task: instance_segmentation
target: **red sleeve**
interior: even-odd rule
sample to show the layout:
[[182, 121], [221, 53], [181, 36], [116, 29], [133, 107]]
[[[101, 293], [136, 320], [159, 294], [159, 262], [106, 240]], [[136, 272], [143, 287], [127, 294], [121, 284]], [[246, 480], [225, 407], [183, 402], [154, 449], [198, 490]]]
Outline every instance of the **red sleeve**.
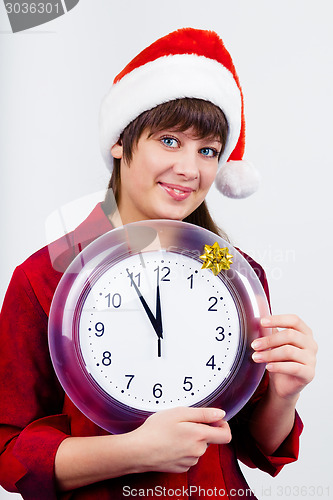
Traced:
[[59, 445], [69, 434], [69, 423], [66, 415], [60, 415], [63, 403], [63, 392], [56, 378], [49, 355], [47, 335], [47, 316], [41, 307], [25, 274], [21, 268], [17, 268], [7, 291], [0, 317], [0, 340], [1, 344], [0, 371], [1, 402], [0, 411], [0, 484], [9, 491], [18, 492], [26, 499], [52, 500], [56, 498], [54, 476], [54, 456]]
[[266, 371], [263, 379], [254, 395], [247, 404], [230, 422], [233, 437], [233, 441], [236, 452], [237, 458], [249, 467], [253, 468], [257, 467], [275, 477], [284, 466], [297, 460], [299, 452], [299, 438], [303, 429], [303, 425], [297, 412], [295, 412], [295, 422], [292, 430], [285, 440], [275, 452], [271, 455], [267, 455], [262, 451], [249, 431], [249, 425], [254, 408], [265, 392], [268, 384], [268, 375]]
[[[295, 411], [295, 420], [293, 428], [290, 434], [275, 452], [273, 455], [266, 455], [260, 448], [252, 436], [249, 430], [249, 423], [255, 406], [267, 390], [269, 376], [266, 371], [264, 376], [256, 391], [250, 400], [240, 412], [232, 419], [230, 423], [232, 430], [233, 440], [237, 456], [243, 463], [252, 468], [257, 467], [273, 476], [277, 475], [285, 464], [297, 461], [299, 452], [299, 438], [304, 426], [299, 416]], [[270, 304], [268, 284], [265, 273], [262, 267], [250, 257], [241, 252], [256, 273], [263, 287], [269, 303]]]

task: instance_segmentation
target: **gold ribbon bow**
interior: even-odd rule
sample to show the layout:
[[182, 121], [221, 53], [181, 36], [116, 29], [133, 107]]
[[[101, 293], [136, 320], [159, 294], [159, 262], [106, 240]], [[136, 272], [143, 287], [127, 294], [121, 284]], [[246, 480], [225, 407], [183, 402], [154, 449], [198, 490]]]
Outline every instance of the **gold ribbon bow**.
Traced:
[[205, 245], [204, 250], [204, 254], [199, 257], [204, 261], [201, 269], [211, 269], [215, 277], [222, 270], [226, 270], [230, 269], [230, 265], [232, 264], [232, 260], [233, 256], [229, 253], [229, 249], [226, 247], [222, 248], [221, 249], [216, 241], [212, 246], [208, 245]]

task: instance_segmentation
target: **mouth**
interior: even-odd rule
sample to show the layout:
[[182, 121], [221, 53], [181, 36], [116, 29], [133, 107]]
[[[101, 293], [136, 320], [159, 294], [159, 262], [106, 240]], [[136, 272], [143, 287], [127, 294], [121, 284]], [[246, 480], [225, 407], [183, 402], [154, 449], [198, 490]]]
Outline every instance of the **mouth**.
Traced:
[[177, 185], [164, 183], [165, 182], [158, 182], [159, 186], [172, 198], [177, 201], [181, 201], [187, 199], [191, 194], [194, 190], [194, 189]]

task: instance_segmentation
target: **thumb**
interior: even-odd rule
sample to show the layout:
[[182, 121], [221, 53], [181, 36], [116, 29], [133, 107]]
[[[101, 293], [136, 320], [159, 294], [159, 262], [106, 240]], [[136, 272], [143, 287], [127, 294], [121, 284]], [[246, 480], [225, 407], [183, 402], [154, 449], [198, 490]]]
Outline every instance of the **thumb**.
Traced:
[[180, 416], [180, 420], [183, 421], [199, 423], [210, 424], [222, 420], [226, 414], [222, 409], [216, 408], [203, 408], [187, 407], [183, 407]]

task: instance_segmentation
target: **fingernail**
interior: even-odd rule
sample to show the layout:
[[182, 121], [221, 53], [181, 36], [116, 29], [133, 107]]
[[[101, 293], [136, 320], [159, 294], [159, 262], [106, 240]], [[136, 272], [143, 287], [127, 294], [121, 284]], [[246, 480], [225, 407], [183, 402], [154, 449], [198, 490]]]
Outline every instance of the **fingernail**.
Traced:
[[256, 352], [252, 354], [252, 356], [253, 360], [258, 361], [262, 361], [263, 358], [262, 357], [261, 353]]
[[251, 346], [253, 349], [257, 349], [261, 347], [262, 343], [259, 339], [254, 340], [251, 344]]
[[215, 418], [219, 418], [222, 419], [226, 415], [225, 411], [224, 411], [221, 409], [216, 409], [213, 414], [214, 419]]
[[261, 322], [260, 320], [262, 326], [269, 326], [271, 323], [269, 318], [261, 318]]

